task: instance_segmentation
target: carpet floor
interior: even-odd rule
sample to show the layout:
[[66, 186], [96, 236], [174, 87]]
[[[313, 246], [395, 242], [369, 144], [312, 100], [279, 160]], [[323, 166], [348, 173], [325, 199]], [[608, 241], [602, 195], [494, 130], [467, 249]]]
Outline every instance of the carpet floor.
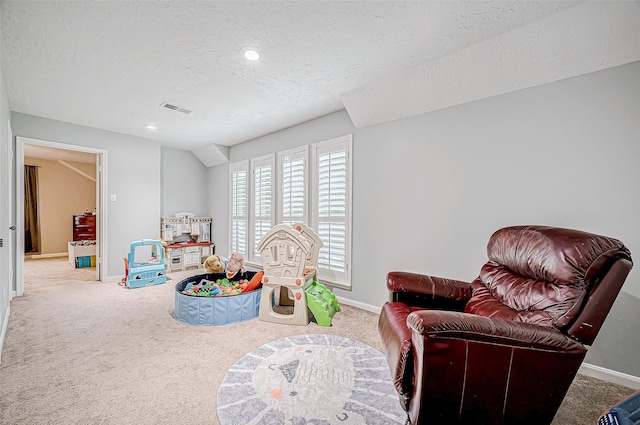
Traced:
[[[166, 284], [130, 290], [115, 283], [95, 282], [95, 268], [72, 269], [65, 258], [25, 261], [25, 295], [11, 300], [11, 311], [0, 368], [0, 425], [74, 424], [109, 425], [140, 424], [217, 425], [216, 397], [227, 371], [247, 353], [271, 341], [296, 335], [311, 334], [335, 335], [360, 341], [382, 352], [377, 326], [378, 315], [345, 305], [333, 318], [333, 327], [280, 325], [255, 319], [230, 325], [209, 327], [193, 326], [179, 322], [172, 317], [174, 306], [174, 287], [181, 280], [202, 271], [172, 272]], [[594, 424], [602, 411], [632, 393], [632, 389], [611, 384], [578, 374], [553, 423], [557, 425]]]

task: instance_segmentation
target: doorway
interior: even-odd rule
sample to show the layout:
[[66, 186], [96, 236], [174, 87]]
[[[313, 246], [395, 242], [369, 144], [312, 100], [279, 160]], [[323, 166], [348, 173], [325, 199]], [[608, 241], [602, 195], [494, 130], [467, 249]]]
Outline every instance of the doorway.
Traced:
[[[38, 162], [32, 158], [40, 158], [52, 169], [65, 170], [59, 174], [75, 176], [81, 185], [91, 188], [95, 201], [95, 209], [85, 201], [81, 209], [76, 204], [73, 215], [69, 211], [71, 202], [59, 199], [63, 194], [51, 190], [39, 195], [53, 205], [61, 203], [65, 205], [55, 207], [63, 211], [64, 217], [58, 219], [57, 225], [53, 226], [52, 235], [47, 235], [43, 216], [43, 238], [48, 237], [55, 242], [50, 243], [54, 252], [41, 251], [37, 258], [68, 256], [68, 243], [73, 238], [70, 234], [76, 211], [78, 216], [92, 216], [95, 222], [95, 264], [95, 280], [102, 281], [103, 277], [104, 251], [105, 242], [104, 233], [105, 202], [104, 198], [105, 176], [103, 165], [106, 160], [106, 151], [80, 146], [17, 136], [16, 141], [16, 218], [19, 229], [24, 229], [25, 197], [24, 173], [25, 157], [30, 158], [30, 162]], [[25, 234], [19, 230], [16, 235], [16, 253], [20, 257], [16, 259], [16, 295], [24, 294], [25, 268], [24, 262]], [[63, 236], [55, 236], [58, 228], [62, 228]], [[70, 264], [70, 273], [74, 272], [74, 266]]]

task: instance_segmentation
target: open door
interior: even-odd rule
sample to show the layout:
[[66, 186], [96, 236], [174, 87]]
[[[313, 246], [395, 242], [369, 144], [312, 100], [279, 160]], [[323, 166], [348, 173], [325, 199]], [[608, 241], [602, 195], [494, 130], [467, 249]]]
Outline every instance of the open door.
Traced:
[[[20, 256], [24, 251], [24, 172], [24, 157], [25, 145], [37, 145], [57, 149], [95, 154], [96, 176], [95, 181], [96, 189], [96, 280], [102, 281], [103, 275], [105, 236], [104, 228], [105, 206], [104, 198], [105, 194], [105, 175], [106, 151], [92, 148], [17, 136], [16, 141], [16, 218], [18, 230], [15, 234], [16, 240], [16, 251]], [[24, 295], [24, 253], [16, 262], [16, 296]]]

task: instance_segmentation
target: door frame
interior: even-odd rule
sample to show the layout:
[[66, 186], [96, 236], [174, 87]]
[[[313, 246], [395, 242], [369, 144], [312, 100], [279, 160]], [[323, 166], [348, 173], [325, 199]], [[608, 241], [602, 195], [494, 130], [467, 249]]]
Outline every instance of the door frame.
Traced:
[[11, 192], [13, 189], [13, 162], [14, 155], [13, 144], [13, 136], [10, 119], [8, 119], [8, 141], [9, 139], [8, 148], [8, 171], [7, 175], [9, 196], [8, 197], [8, 223], [11, 228], [8, 234], [8, 240], [9, 254], [8, 258], [9, 262], [9, 278], [10, 290], [9, 301], [14, 296], [13, 283], [16, 281], [15, 276], [15, 266], [13, 249], [16, 230], [17, 228], [12, 215], [13, 211], [13, 197]]
[[106, 168], [107, 154], [106, 150], [19, 136], [16, 136], [16, 203], [15, 207], [16, 213], [16, 259], [15, 263], [16, 295], [20, 296], [24, 294], [24, 171], [24, 144], [32, 144], [67, 150], [96, 154], [96, 277], [96, 281], [103, 281], [104, 277], [103, 266], [106, 262], [106, 219], [105, 221], [107, 205], [106, 198]]

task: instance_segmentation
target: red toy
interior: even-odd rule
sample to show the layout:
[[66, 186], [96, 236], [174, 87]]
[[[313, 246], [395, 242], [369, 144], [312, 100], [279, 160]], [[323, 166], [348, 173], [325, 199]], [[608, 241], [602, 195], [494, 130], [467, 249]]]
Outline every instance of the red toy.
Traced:
[[264, 271], [258, 271], [249, 282], [247, 286], [242, 290], [243, 294], [245, 292], [249, 292], [255, 290], [260, 284], [264, 275]]

